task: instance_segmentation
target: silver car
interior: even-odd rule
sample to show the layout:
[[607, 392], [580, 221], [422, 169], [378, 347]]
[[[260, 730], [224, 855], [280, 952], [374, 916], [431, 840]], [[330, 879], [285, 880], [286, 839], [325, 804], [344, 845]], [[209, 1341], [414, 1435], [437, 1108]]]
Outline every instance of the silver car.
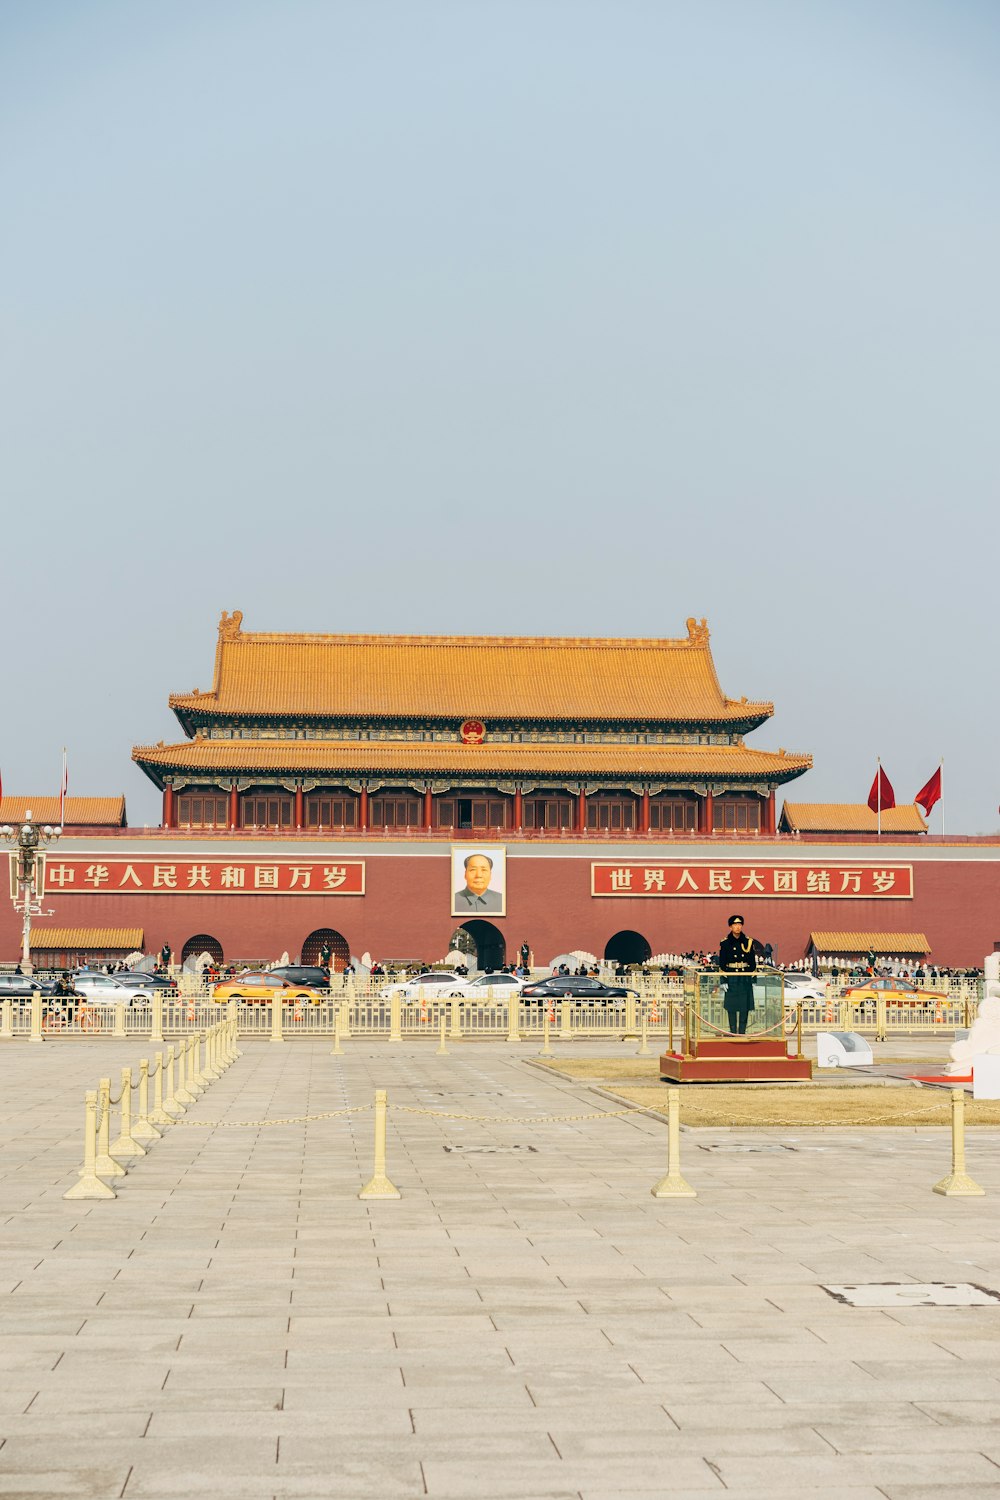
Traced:
[[142, 1005], [149, 1004], [150, 990], [140, 984], [129, 984], [127, 975], [122, 974], [113, 976], [92, 972], [82, 972], [74, 976], [72, 982], [76, 992], [92, 1003]]

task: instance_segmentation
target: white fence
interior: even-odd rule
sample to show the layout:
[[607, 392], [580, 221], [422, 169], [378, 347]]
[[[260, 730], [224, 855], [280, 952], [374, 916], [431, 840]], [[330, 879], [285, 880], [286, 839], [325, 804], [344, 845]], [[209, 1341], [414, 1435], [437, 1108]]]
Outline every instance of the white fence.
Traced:
[[[237, 1022], [239, 1035], [279, 1039], [333, 1035], [336, 1020], [342, 1037], [360, 1036], [393, 1040], [438, 1037], [443, 1020], [447, 1038], [510, 1040], [541, 1037], [547, 1025], [553, 1039], [638, 1037], [644, 1025], [650, 1041], [658, 1046], [684, 1035], [684, 1005], [679, 984], [635, 997], [600, 1004], [580, 999], [547, 1002], [511, 1000], [508, 994], [471, 1000], [443, 997], [435, 986], [410, 1000], [352, 987], [317, 1004], [293, 1001], [279, 1005], [231, 1002], [224, 1006], [200, 994], [166, 1000], [156, 995], [149, 1004], [110, 1005], [80, 1002], [68, 1013], [38, 994], [29, 1002], [4, 1000], [0, 1009], [0, 1039], [54, 1040], [64, 1036], [136, 1037], [156, 1042], [209, 1028], [226, 1014]], [[854, 1003], [832, 992], [827, 1000], [785, 1006], [785, 1027], [790, 1037], [826, 1029], [853, 1030], [876, 1036], [949, 1033], [972, 1024], [978, 1004], [974, 998], [924, 999], [902, 1002]]]

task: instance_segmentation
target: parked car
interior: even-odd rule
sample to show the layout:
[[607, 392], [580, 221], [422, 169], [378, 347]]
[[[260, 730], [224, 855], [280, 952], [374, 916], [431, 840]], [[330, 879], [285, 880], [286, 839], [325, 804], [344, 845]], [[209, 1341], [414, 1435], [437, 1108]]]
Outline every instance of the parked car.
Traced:
[[144, 1005], [149, 1003], [151, 993], [148, 986], [131, 982], [127, 974], [109, 975], [98, 972], [83, 971], [71, 977], [73, 986], [77, 994], [92, 1003]]
[[823, 1000], [827, 999], [828, 981], [808, 974], [787, 972], [782, 975], [784, 982], [784, 998], [786, 1003], [811, 1000]]
[[851, 986], [844, 991], [844, 998], [854, 1002], [874, 1002], [880, 996], [889, 1004], [937, 1002], [948, 998], [947, 993], [922, 989], [911, 982], [903, 979], [887, 976], [873, 978], [859, 985]]
[[619, 986], [611, 986], [590, 977], [557, 975], [536, 982], [526, 983], [521, 990], [522, 999], [540, 1001], [579, 998], [597, 1001], [608, 999], [622, 999], [630, 995], [638, 997], [637, 990]]
[[451, 994], [451, 989], [443, 988], [463, 983], [461, 977], [453, 971], [435, 971], [427, 971], [390, 985], [382, 992], [384, 996], [400, 995], [404, 999], [419, 998], [420, 989], [441, 989], [441, 994]]
[[55, 982], [49, 979], [40, 980], [31, 975], [0, 975], [0, 999], [30, 999], [31, 994], [36, 990], [44, 994], [49, 994], [53, 991]]
[[322, 990], [328, 990], [330, 985], [330, 977], [327, 971], [321, 967], [317, 966], [293, 965], [289, 964], [278, 966], [266, 972], [281, 977], [294, 984], [299, 984]]
[[164, 997], [174, 996], [178, 993], [176, 981], [167, 975], [163, 974], [134, 971], [121, 971], [111, 976], [128, 987], [136, 989], [141, 988], [151, 992], [158, 989]]
[[276, 999], [291, 1002], [298, 1000], [305, 1000], [317, 1005], [329, 995], [328, 990], [295, 983], [271, 971], [246, 973], [216, 984], [212, 991], [212, 999], [223, 1004], [231, 999], [263, 1003], [270, 1003]]
[[521, 991], [524, 982], [513, 973], [483, 973], [467, 979], [457, 978], [447, 989], [448, 995], [470, 999], [501, 999], [510, 994]]

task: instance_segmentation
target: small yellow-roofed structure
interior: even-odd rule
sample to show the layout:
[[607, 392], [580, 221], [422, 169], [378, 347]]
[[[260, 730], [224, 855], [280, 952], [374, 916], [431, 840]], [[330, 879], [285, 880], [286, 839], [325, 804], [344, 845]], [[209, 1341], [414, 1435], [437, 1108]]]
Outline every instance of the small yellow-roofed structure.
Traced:
[[[878, 815], [865, 804], [821, 804], [791, 803], [786, 801], [783, 806], [779, 827], [782, 832], [809, 834], [845, 834], [866, 833], [877, 834], [879, 828]], [[881, 834], [897, 834], [918, 835], [927, 833], [926, 821], [915, 803], [881, 810]]]
[[[124, 827], [126, 823], [125, 796], [105, 797], [66, 797], [63, 812], [63, 827]], [[25, 796], [5, 795], [0, 800], [0, 824], [16, 824], [25, 819], [30, 811], [33, 823], [56, 826], [60, 824], [60, 800], [58, 796]]]
[[810, 946], [812, 951], [833, 956], [862, 957], [873, 950], [878, 956], [921, 957], [932, 952], [926, 934], [908, 932], [867, 932], [815, 931], [810, 934]]
[[133, 953], [144, 951], [144, 930], [140, 927], [102, 928], [33, 926], [31, 936], [31, 960], [39, 968], [70, 968], [118, 961]]

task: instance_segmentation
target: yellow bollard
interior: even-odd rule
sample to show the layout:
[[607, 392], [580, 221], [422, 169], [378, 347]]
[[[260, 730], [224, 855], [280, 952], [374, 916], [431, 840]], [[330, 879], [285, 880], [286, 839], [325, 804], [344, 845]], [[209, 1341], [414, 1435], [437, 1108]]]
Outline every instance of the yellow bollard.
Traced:
[[452, 1040], [460, 1040], [462, 1035], [461, 1020], [462, 1013], [461, 1009], [462, 1001], [460, 996], [454, 996], [449, 999], [450, 1015], [450, 1035]]
[[32, 991], [30, 1006], [31, 1027], [29, 1038], [30, 1043], [40, 1043], [44, 1041], [42, 1026], [42, 998], [41, 991]]
[[339, 1056], [345, 1055], [341, 1043], [339, 1016], [336, 1008], [334, 1011], [334, 1019], [333, 1044], [330, 1055]]
[[218, 1035], [216, 1027], [212, 1025], [203, 1035], [205, 1042], [205, 1061], [202, 1071], [202, 1075], [207, 1082], [216, 1081], [221, 1077], [221, 1072], [216, 1059], [217, 1039]]
[[515, 992], [508, 997], [508, 1033], [506, 1039], [508, 1043], [515, 1043], [520, 1041], [519, 1019], [520, 1001], [519, 993]]
[[202, 1064], [202, 1048], [205, 1048], [205, 1058], [207, 1062], [207, 1041], [205, 1032], [196, 1032], [193, 1037], [194, 1051], [194, 1081], [200, 1092], [206, 1092], [210, 1080], [204, 1071]]
[[360, 1199], [401, 1199], [401, 1194], [386, 1176], [386, 1133], [387, 1093], [383, 1088], [375, 1092], [374, 1161], [373, 1175], [369, 1182], [361, 1189], [358, 1195]]
[[351, 1039], [350, 1006], [350, 1002], [348, 998], [344, 998], [340, 1003], [338, 1010], [340, 1032], [343, 1039]]
[[[165, 1066], [166, 1070], [165, 1080], [166, 1086], [163, 1101], [164, 1112], [172, 1119], [185, 1113], [185, 1105], [179, 1098], [174, 1088], [175, 1066], [175, 1049], [172, 1044], [167, 1050]], [[182, 1083], [182, 1077], [178, 1066], [178, 1084]]]
[[550, 1031], [551, 1025], [549, 1008], [543, 999], [542, 1003], [543, 1013], [543, 1043], [540, 1055], [542, 1056], [549, 1057], [553, 1055], [550, 1041]]
[[149, 1064], [148, 1059], [142, 1058], [139, 1063], [139, 1080], [137, 1096], [137, 1117], [131, 1133], [137, 1141], [144, 1142], [161, 1138], [160, 1132], [152, 1123], [148, 1107], [148, 1086]]
[[444, 1056], [448, 1055], [447, 1039], [447, 1021], [443, 1011], [440, 1018], [440, 1039], [438, 1048], [436, 1050], [436, 1055], [440, 1056]]
[[105, 1199], [118, 1197], [113, 1189], [98, 1176], [96, 1170], [97, 1148], [97, 1092], [89, 1089], [85, 1094], [85, 1117], [83, 1165], [76, 1183], [62, 1196], [68, 1200]]
[[[164, 1053], [157, 1052], [155, 1056], [154, 1089], [154, 1098], [153, 1107], [149, 1115], [150, 1122], [156, 1126], [167, 1125], [171, 1123], [171, 1116], [164, 1107]], [[171, 1071], [172, 1069], [172, 1051], [171, 1053]]]
[[133, 1135], [131, 1124], [131, 1102], [132, 1084], [130, 1067], [122, 1067], [121, 1074], [120, 1134], [110, 1148], [111, 1154], [115, 1157], [140, 1157], [146, 1154], [145, 1149]]
[[389, 1041], [402, 1041], [402, 1029], [401, 1025], [402, 1015], [402, 997], [397, 993], [390, 996], [390, 1028]]
[[110, 1153], [110, 1115], [111, 1111], [110, 1088], [110, 1079], [102, 1078], [99, 1082], [97, 1105], [98, 1113], [97, 1141], [95, 1171], [100, 1178], [126, 1176], [126, 1170]]
[[188, 1087], [190, 1076], [190, 1048], [191, 1038], [186, 1038], [179, 1043], [177, 1053], [177, 1087], [174, 1094], [175, 1101], [185, 1107], [195, 1103], [197, 1095]]
[[2, 1002], [0, 1009], [2, 1013], [2, 1023], [0, 1023], [0, 1040], [13, 1039], [14, 1035], [12, 1022], [13, 1018], [13, 1003], [9, 998]]
[[272, 999], [271, 1006], [271, 1034], [270, 1039], [272, 1043], [283, 1043], [285, 1039], [282, 1030], [282, 1002], [277, 992]]
[[151, 994], [150, 1005], [151, 1027], [149, 1040], [151, 1044], [163, 1043], [164, 1039], [162, 1026], [163, 1006], [162, 995], [159, 989], [154, 987]]
[[651, 1190], [652, 1195], [659, 1198], [677, 1197], [690, 1198], [697, 1197], [697, 1193], [683, 1178], [680, 1171], [680, 1089], [671, 1087], [668, 1091], [668, 1164], [667, 1175], [656, 1184]]
[[964, 1112], [965, 1092], [961, 1087], [951, 1090], [952, 1119], [952, 1171], [932, 1188], [934, 1192], [946, 1196], [985, 1196], [985, 1190], [966, 1173]]
[[239, 1027], [239, 1006], [237, 1000], [227, 1002], [227, 1012], [229, 1020], [231, 1039], [231, 1057], [233, 1061], [242, 1056], [242, 1052], [238, 1045]]
[[636, 1056], [651, 1056], [651, 1050], [648, 1045], [648, 1025], [645, 1005], [643, 1005], [641, 1014], [640, 1031], [641, 1043]]
[[114, 1024], [112, 1033], [112, 1037], [116, 1039], [123, 1039], [126, 1037], [125, 1016], [125, 1004], [120, 1002], [114, 1005]]
[[571, 1039], [572, 1033], [572, 1001], [563, 999], [560, 1003], [560, 1028], [559, 1035], [562, 1040], [567, 1040]]

